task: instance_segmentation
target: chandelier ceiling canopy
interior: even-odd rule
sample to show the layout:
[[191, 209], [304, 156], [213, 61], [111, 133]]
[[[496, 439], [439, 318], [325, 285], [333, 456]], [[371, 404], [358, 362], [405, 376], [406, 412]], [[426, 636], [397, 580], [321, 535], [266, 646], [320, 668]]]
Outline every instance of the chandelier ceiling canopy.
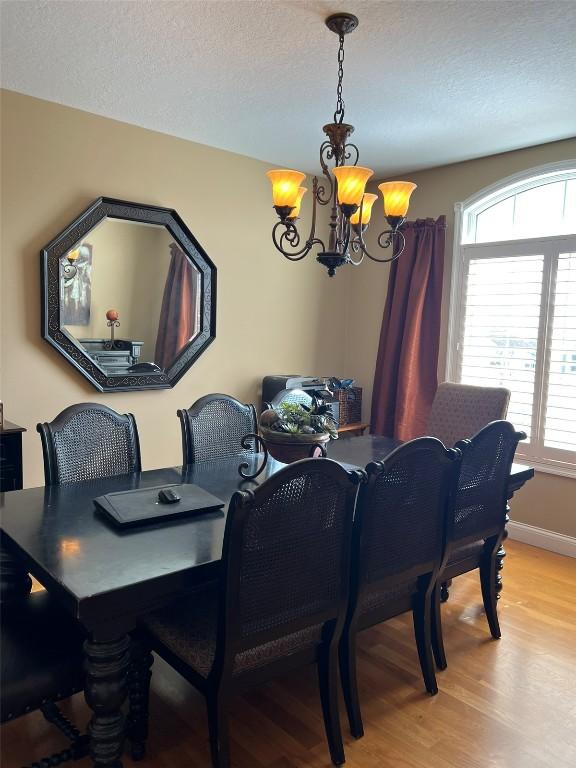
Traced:
[[[303, 245], [297, 226], [302, 200], [308, 189], [302, 185], [306, 175], [298, 171], [285, 169], [268, 171], [267, 175], [272, 184], [273, 205], [279, 218], [272, 231], [274, 246], [289, 260], [300, 261], [316, 246], [319, 250], [316, 260], [326, 267], [330, 276], [334, 276], [336, 269], [345, 264], [359, 265], [365, 257], [383, 264], [397, 259], [403, 251], [405, 243], [404, 236], [400, 228], [407, 214], [410, 197], [417, 185], [404, 181], [385, 182], [377, 186], [383, 198], [384, 215], [388, 226], [377, 238], [378, 246], [383, 249], [392, 248], [389, 258], [376, 257], [368, 252], [364, 239], [364, 234], [370, 222], [373, 205], [378, 195], [365, 192], [366, 184], [373, 175], [372, 169], [359, 166], [359, 150], [349, 139], [354, 130], [353, 126], [344, 122], [345, 108], [342, 94], [345, 35], [355, 30], [358, 25], [357, 17], [346, 12], [330, 15], [325, 21], [326, 26], [339, 37], [337, 98], [333, 121], [322, 127], [327, 137], [320, 146], [320, 162], [323, 178], [314, 177], [312, 184], [312, 221], [309, 235]], [[317, 205], [330, 206], [330, 218], [327, 245], [316, 235]], [[334, 166], [330, 172], [329, 163]]]

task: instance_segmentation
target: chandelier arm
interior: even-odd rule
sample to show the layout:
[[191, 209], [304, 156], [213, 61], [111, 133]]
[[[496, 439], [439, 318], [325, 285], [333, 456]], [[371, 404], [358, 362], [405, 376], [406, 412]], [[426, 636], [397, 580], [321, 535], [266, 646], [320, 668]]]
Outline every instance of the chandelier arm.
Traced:
[[[358, 251], [361, 251], [362, 233], [362, 219], [364, 202], [364, 198], [363, 196], [360, 202], [360, 206], [358, 212], [358, 229], [355, 229], [356, 237], [353, 237], [350, 243], [350, 247], [354, 253], [358, 253]], [[350, 261], [355, 265], [359, 265], [362, 261], [364, 257], [363, 253], [359, 260], [356, 264], [352, 259]]]
[[[356, 261], [350, 257], [349, 258], [349, 263], [353, 265], [354, 266], [358, 266], [363, 263], [364, 257], [364, 253], [362, 253], [359, 259]], [[354, 241], [353, 240], [352, 245], [353, 250], [357, 250], [354, 247]]]
[[[400, 242], [400, 246], [392, 257], [388, 258], [379, 258], [371, 255], [367, 249], [361, 233], [356, 240], [356, 241], [362, 253], [374, 262], [383, 263], [389, 263], [398, 259], [403, 252], [405, 247], [405, 235], [399, 230], [386, 230], [378, 235], [378, 243], [381, 248], [386, 248], [393, 244], [395, 237], [399, 238]], [[384, 236], [386, 236], [386, 242], [382, 243]]]
[[[304, 259], [315, 244], [321, 246], [322, 250], [325, 250], [324, 244], [322, 240], [318, 238], [314, 238], [308, 239], [301, 250], [291, 253], [285, 249], [284, 242], [296, 247], [300, 241], [300, 237], [295, 238], [289, 231], [295, 229], [294, 225], [282, 222], [277, 222], [273, 229], [272, 236], [273, 242], [278, 251], [286, 258], [292, 261], [298, 261]], [[276, 231], [281, 225], [287, 228], [278, 240]]]
[[343, 220], [343, 229], [342, 234], [343, 238], [342, 245], [342, 254], [348, 256], [348, 251], [350, 242], [351, 234], [351, 226], [349, 220], [347, 219], [341, 214]]
[[348, 143], [344, 145], [344, 159], [349, 160], [352, 156], [349, 149], [353, 150], [355, 153], [355, 159], [352, 165], [357, 166], [359, 159], [359, 150], [357, 146], [353, 143]]
[[[274, 226], [272, 232], [272, 237], [275, 247], [287, 258], [292, 261], [298, 261], [304, 258], [310, 251], [315, 244], [321, 245], [323, 251], [325, 249], [323, 241], [319, 238], [315, 238], [316, 220], [316, 212], [318, 185], [318, 180], [314, 176], [313, 183], [313, 206], [310, 232], [305, 244], [302, 248], [291, 253], [286, 247], [298, 249], [301, 238], [296, 226], [292, 221], [278, 221]], [[284, 230], [278, 239], [278, 233], [279, 227], [284, 227]]]
[[[329, 193], [326, 197], [326, 186], [316, 184], [316, 189], [313, 191], [316, 198], [321, 205], [325, 205], [329, 204], [332, 198], [334, 189], [334, 183], [328, 167], [326, 161], [333, 158], [333, 149], [330, 141], [326, 140], [321, 144], [320, 151], [320, 162], [323, 174], [327, 179], [329, 186]], [[324, 158], [324, 154], [327, 149], [326, 158]], [[317, 183], [317, 178], [315, 176], [315, 180]]]
[[[295, 225], [290, 222], [285, 222], [279, 221], [274, 226], [272, 232], [272, 239], [274, 244], [278, 251], [287, 258], [293, 261], [297, 261], [305, 257], [312, 247], [308, 240], [303, 248], [292, 253], [286, 250], [287, 246], [294, 248], [298, 248], [300, 241], [300, 236]], [[279, 227], [284, 227], [284, 230], [278, 239], [278, 232]]]

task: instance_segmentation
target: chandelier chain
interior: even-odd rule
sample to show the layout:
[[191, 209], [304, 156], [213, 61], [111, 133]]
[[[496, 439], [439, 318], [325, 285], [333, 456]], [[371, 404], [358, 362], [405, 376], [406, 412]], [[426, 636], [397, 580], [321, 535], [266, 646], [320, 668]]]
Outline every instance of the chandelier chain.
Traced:
[[345, 105], [342, 96], [343, 67], [344, 57], [344, 35], [340, 33], [339, 38], [338, 61], [338, 73], [337, 96], [336, 110], [334, 114], [334, 123], [342, 123], [344, 118]]

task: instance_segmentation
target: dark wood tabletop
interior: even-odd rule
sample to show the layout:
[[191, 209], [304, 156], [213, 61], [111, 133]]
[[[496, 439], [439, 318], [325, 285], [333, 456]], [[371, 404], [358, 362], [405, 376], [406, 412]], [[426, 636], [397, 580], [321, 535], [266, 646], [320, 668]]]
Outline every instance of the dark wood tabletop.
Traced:
[[[54, 592], [65, 607], [89, 629], [96, 629], [101, 622], [118, 621], [130, 629], [138, 616], [209, 576], [220, 561], [226, 510], [122, 530], [118, 529], [95, 509], [93, 499], [105, 493], [184, 482], [197, 484], [227, 503], [236, 490], [255, 487], [284, 466], [270, 458], [263, 474], [255, 481], [244, 481], [238, 474], [239, 458], [193, 464], [185, 469], [175, 467], [59, 486], [34, 488], [2, 494], [0, 505], [3, 543], [49, 591]], [[369, 461], [382, 459], [400, 443], [387, 438], [366, 436], [339, 440], [332, 443], [328, 450], [329, 457], [354, 466], [365, 466]], [[514, 466], [510, 484], [522, 484], [534, 473], [528, 467]], [[255, 456], [249, 459], [251, 468], [256, 466], [261, 457]]]
[[[238, 473], [239, 457], [192, 465], [185, 469], [175, 467], [59, 486], [47, 486], [3, 494], [0, 503], [3, 546], [20, 558], [30, 573], [60, 600], [64, 606], [90, 630], [95, 629], [103, 622], [115, 621], [129, 630], [138, 616], [207, 577], [206, 570], [217, 565], [221, 556], [226, 507], [235, 490], [255, 487], [254, 481], [243, 481]], [[181, 483], [196, 483], [225, 502], [225, 510], [126, 529], [117, 528], [95, 509], [93, 498], [112, 492]], [[283, 466], [270, 458], [266, 469], [256, 482], [260, 483]], [[249, 464], [255, 468], [260, 457], [249, 457]]]

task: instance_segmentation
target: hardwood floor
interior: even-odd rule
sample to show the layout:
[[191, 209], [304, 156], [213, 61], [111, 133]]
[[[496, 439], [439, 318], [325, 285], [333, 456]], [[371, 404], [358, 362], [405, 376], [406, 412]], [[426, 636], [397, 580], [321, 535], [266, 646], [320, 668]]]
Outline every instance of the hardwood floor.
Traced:
[[[359, 643], [359, 681], [366, 736], [357, 742], [349, 736], [343, 706], [341, 710], [348, 767], [353, 768], [571, 768], [576, 765], [576, 561], [516, 542], [508, 542], [500, 612], [503, 640], [492, 641], [483, 615], [477, 574], [459, 577], [452, 586], [450, 599], [443, 612], [448, 669], [438, 675], [440, 693], [435, 698], [424, 694], [409, 615], [362, 633]], [[231, 715], [233, 768], [327, 768], [330, 763], [324, 736], [314, 671], [310, 669], [289, 678], [267, 684], [235, 700]], [[210, 767], [206, 720], [202, 699], [174, 672], [157, 659], [154, 669], [149, 755], [145, 761], [134, 765], [127, 756], [123, 765], [160, 768]], [[2, 768], [18, 768], [65, 746], [60, 736], [36, 713], [2, 727]], [[80, 695], [62, 708], [80, 725], [87, 720], [87, 709]], [[88, 768], [90, 760], [68, 764]]]

